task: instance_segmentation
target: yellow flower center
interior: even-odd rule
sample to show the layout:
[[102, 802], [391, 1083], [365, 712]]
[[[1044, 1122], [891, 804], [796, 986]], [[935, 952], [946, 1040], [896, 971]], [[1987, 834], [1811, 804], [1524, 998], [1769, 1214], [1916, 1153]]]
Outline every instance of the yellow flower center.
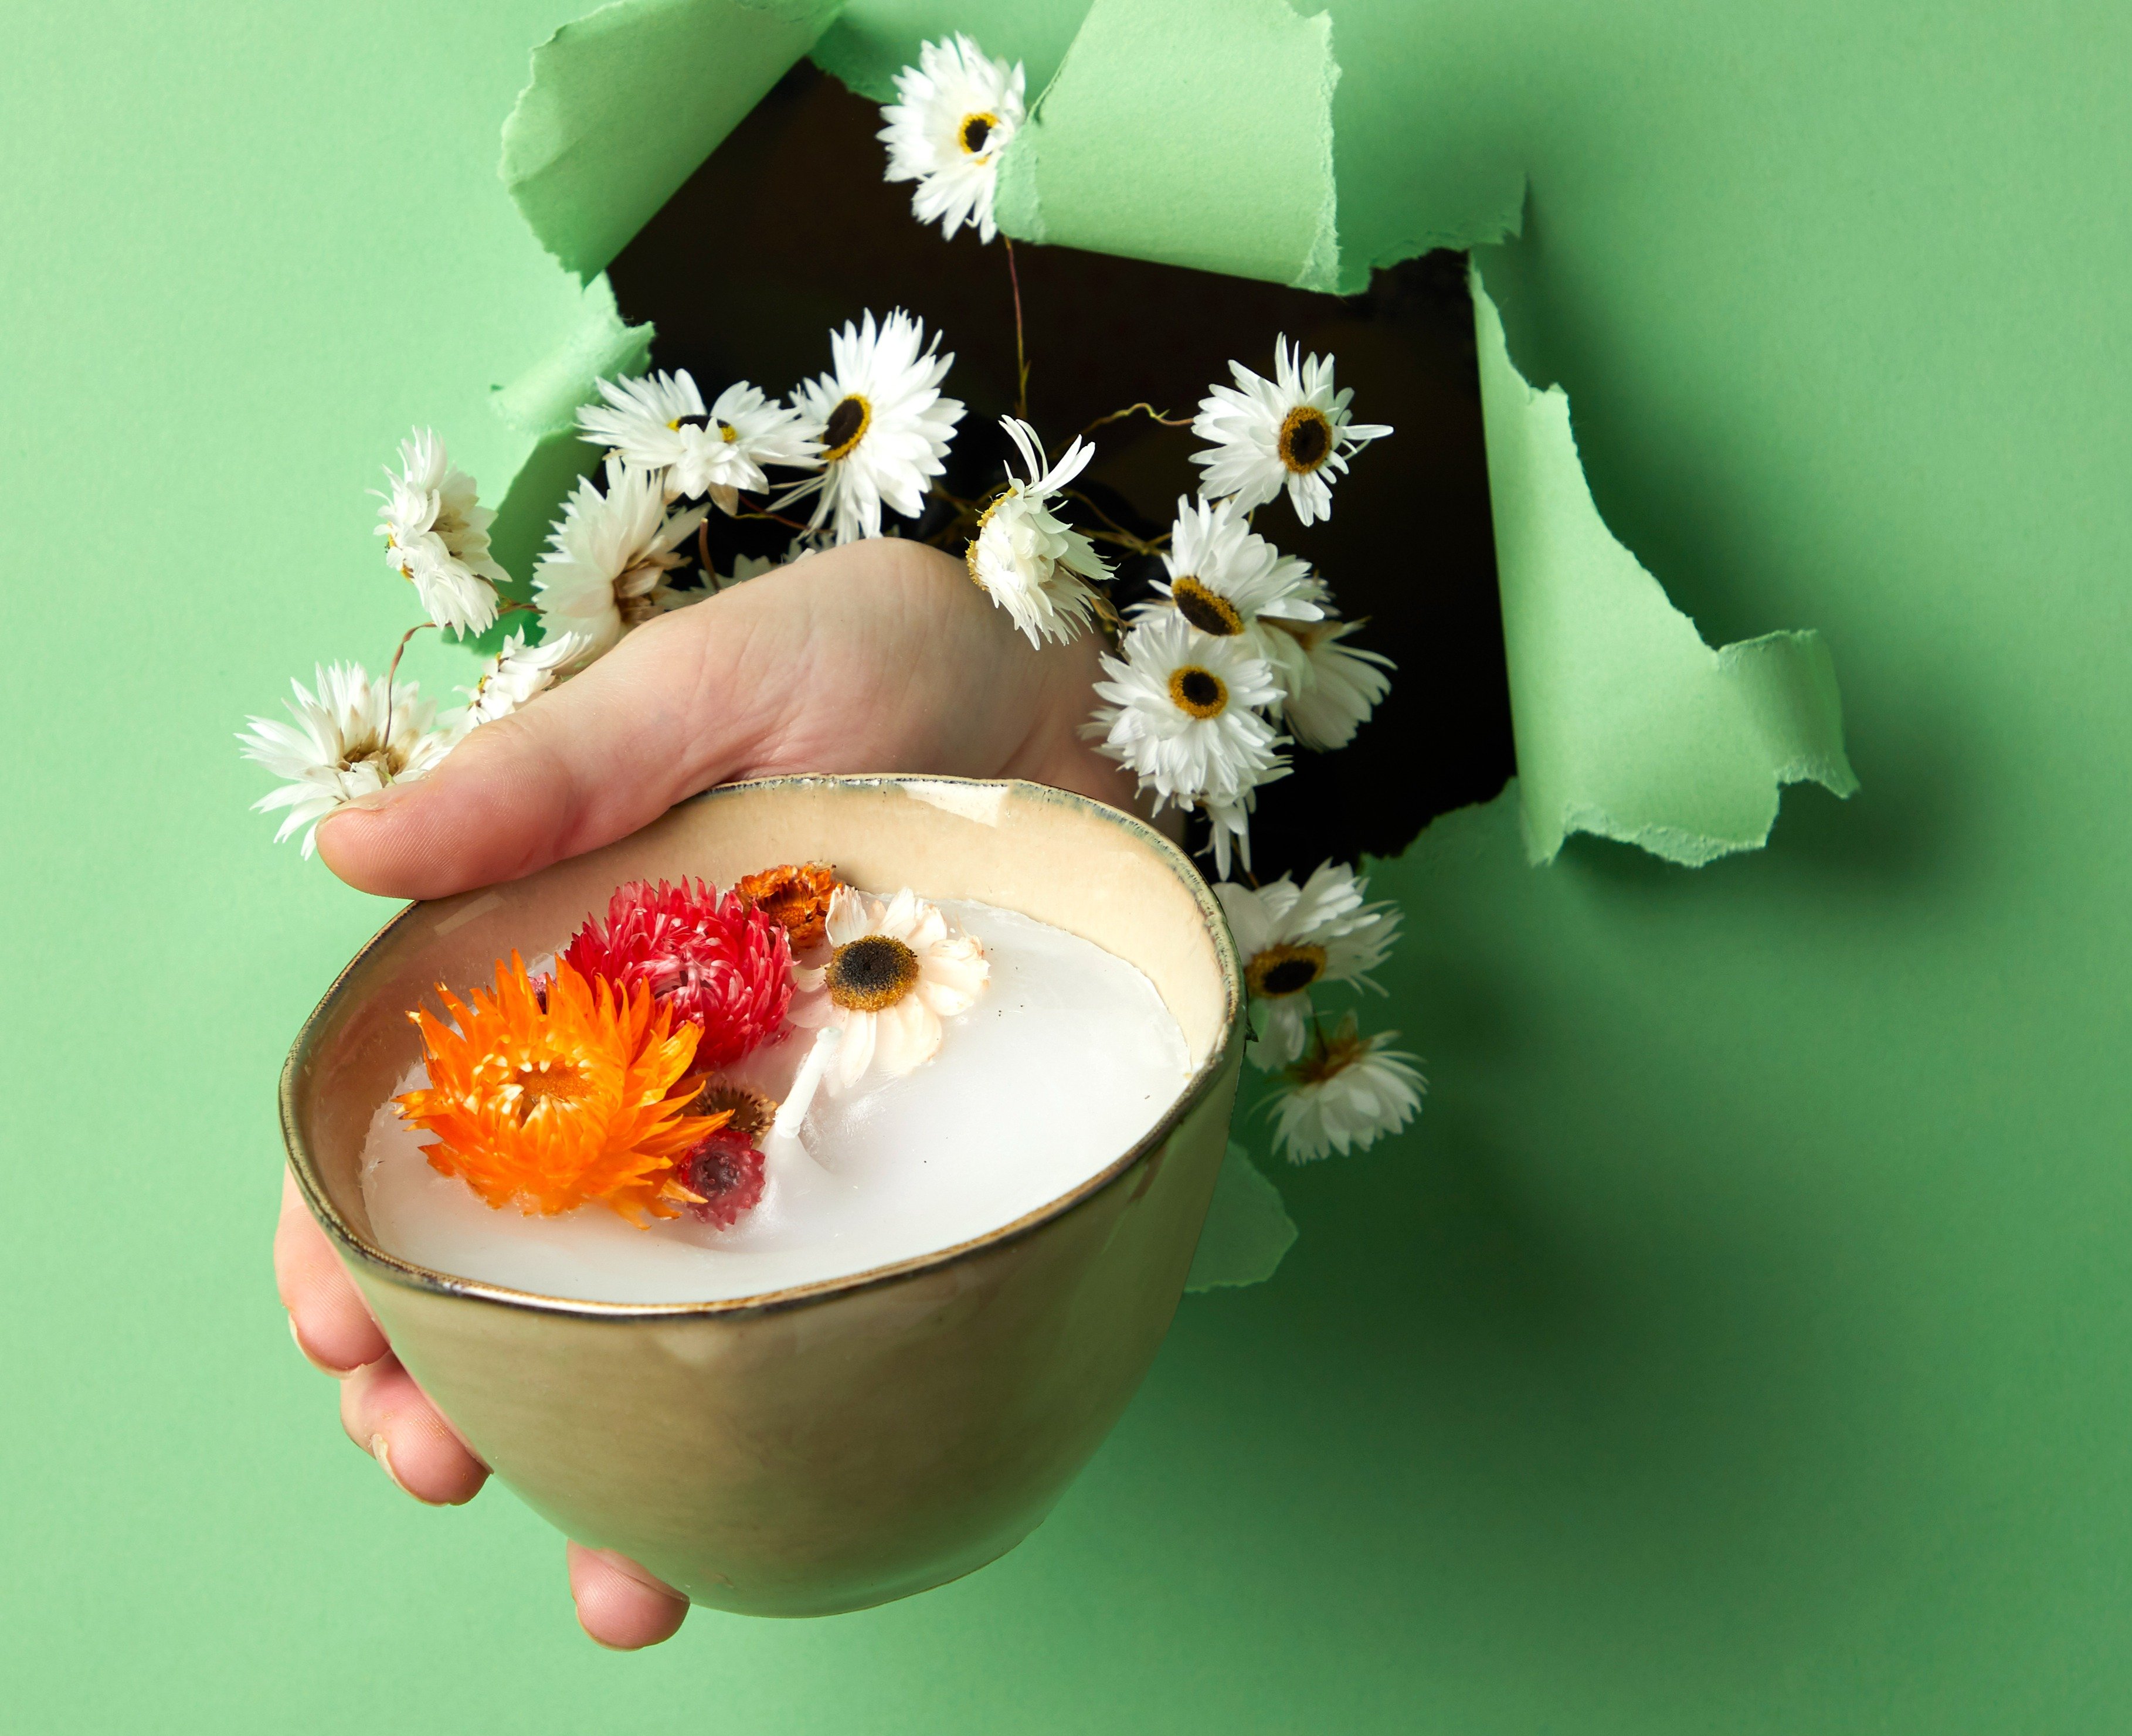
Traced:
[[1287, 1077], [1296, 1085], [1310, 1086], [1322, 1085], [1350, 1067], [1368, 1053], [1371, 1041], [1357, 1033], [1342, 1032], [1327, 1038], [1322, 1029], [1318, 1030], [1316, 1047], [1286, 1070]]
[[1196, 665], [1184, 665], [1174, 669], [1169, 679], [1169, 694], [1175, 706], [1197, 719], [1206, 720], [1219, 716], [1226, 707], [1228, 696], [1226, 683], [1211, 671]]
[[1300, 474], [1309, 473], [1322, 466], [1332, 450], [1333, 440], [1331, 425], [1323, 412], [1308, 405], [1299, 405], [1289, 411], [1279, 430], [1277, 446], [1281, 462], [1289, 471]]
[[1241, 632], [1244, 624], [1240, 612], [1232, 603], [1194, 577], [1186, 576], [1173, 581], [1171, 599], [1184, 618], [1194, 627], [1212, 636], [1233, 636]]
[[824, 462], [835, 462], [847, 457], [856, 447], [870, 425], [872, 412], [868, 399], [855, 393], [843, 399], [833, 408], [825, 423], [822, 437], [824, 448], [822, 457]]
[[878, 1012], [898, 1004], [915, 985], [920, 971], [915, 952], [903, 942], [884, 934], [866, 935], [837, 948], [828, 967], [825, 981], [830, 997], [836, 1005], [851, 1011]]
[[582, 1101], [588, 1094], [588, 1083], [582, 1063], [544, 1058], [537, 1062], [522, 1063], [516, 1067], [497, 1095], [511, 1107], [521, 1126], [548, 1103], [568, 1104]]
[[966, 568], [971, 580], [989, 593], [989, 587], [979, 572], [977, 558], [980, 543], [984, 529], [1004, 500], [1019, 492], [1018, 488], [1011, 482], [985, 507], [976, 520], [965, 553]]
[[[672, 431], [678, 431], [684, 426], [708, 429], [712, 424], [712, 419], [705, 414], [691, 414], [670, 420], [665, 425]], [[719, 418], [716, 423], [722, 441], [729, 444], [735, 442], [738, 436], [736, 426]]]
[[339, 770], [349, 772], [366, 765], [374, 767], [383, 783], [391, 783], [406, 765], [408, 755], [404, 743], [385, 744], [373, 736], [365, 736], [348, 743], [339, 763]]
[[1323, 973], [1328, 959], [1324, 947], [1311, 945], [1275, 944], [1255, 955], [1246, 967], [1250, 992], [1262, 998], [1277, 998], [1299, 994], [1310, 987]]
[[983, 152], [991, 132], [1000, 124], [998, 117], [995, 113], [980, 112], [968, 114], [963, 117], [958, 131], [958, 137], [961, 148], [966, 154], [975, 156]]

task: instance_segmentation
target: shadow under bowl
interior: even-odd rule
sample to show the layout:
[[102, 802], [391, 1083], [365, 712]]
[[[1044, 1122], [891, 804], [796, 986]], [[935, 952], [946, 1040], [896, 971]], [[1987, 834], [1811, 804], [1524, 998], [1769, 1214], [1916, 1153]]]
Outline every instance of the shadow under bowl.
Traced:
[[[582, 1543], [622, 1551], [701, 1604], [759, 1615], [805, 1616], [860, 1609], [939, 1585], [1001, 1556], [1039, 1524], [1112, 1427], [1142, 1379], [1174, 1312], [1222, 1160], [1242, 1053], [1244, 998], [1237, 960], [1215, 899], [1177, 847], [1135, 818], [1082, 797], [1032, 784], [887, 776], [767, 779], [707, 791], [627, 839], [509, 884], [408, 908], [349, 964], [300, 1033], [281, 1081], [283, 1133], [298, 1185], [408, 1369], [485, 1461], [540, 1514]], [[674, 1304], [603, 1303], [537, 1295], [428, 1269], [394, 1257], [373, 1239], [358, 1174], [368, 1124], [420, 1050], [407, 1014], [439, 981], [462, 987], [487, 981], [499, 957], [557, 947], [625, 880], [700, 876], [722, 885], [775, 861], [828, 861], [852, 883], [1011, 908], [1092, 941], [1145, 972], [1181, 1026], [1195, 1068], [1181, 1096], [1143, 1139], [1064, 1196], [973, 1241], [849, 1277], [743, 1298]]]

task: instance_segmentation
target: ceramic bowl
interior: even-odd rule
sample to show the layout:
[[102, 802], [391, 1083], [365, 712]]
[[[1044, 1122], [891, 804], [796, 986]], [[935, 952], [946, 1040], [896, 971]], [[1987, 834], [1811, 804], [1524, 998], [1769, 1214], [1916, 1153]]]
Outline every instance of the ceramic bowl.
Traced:
[[[587, 1544], [622, 1551], [703, 1604], [791, 1617], [856, 1609], [937, 1586], [1001, 1556], [1038, 1525], [1113, 1425], [1143, 1377], [1174, 1312], [1222, 1160], [1241, 1055], [1244, 1000], [1237, 960], [1215, 899], [1179, 850], [1138, 819], [1088, 799], [1033, 784], [894, 777], [806, 777], [730, 785], [692, 798], [631, 838], [509, 884], [408, 908], [362, 950], [302, 1029], [281, 1078], [283, 1134], [299, 1186], [409, 1369], [493, 1470], [560, 1530]], [[1181, 1026], [1196, 1067], [1181, 1099], [1144, 1139], [1073, 1192], [982, 1238], [856, 1276], [739, 1299], [667, 1305], [598, 1303], [533, 1294], [413, 1266], [373, 1240], [358, 1175], [367, 1125], [420, 1050], [406, 1013], [437, 983], [483, 983], [498, 956], [556, 946], [622, 881], [698, 875], [723, 884], [770, 862], [826, 859], [854, 884], [992, 902], [1070, 930], [1133, 963], [1151, 980]]]

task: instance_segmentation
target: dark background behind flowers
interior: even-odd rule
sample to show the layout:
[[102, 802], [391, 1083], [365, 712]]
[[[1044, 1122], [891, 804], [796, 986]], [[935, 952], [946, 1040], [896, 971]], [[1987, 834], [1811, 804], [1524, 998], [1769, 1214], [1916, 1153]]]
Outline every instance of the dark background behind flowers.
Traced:
[[[1438, 252], [1377, 275], [1367, 294], [1346, 299], [1068, 248], [1018, 247], [1030, 362], [1029, 416], [1054, 452], [1096, 419], [1141, 400], [1188, 419], [1211, 382], [1230, 383], [1230, 357], [1270, 376], [1277, 333], [1338, 357], [1338, 384], [1354, 388], [1356, 419], [1394, 424], [1393, 439], [1363, 451], [1335, 486], [1332, 516], [1305, 530], [1284, 497], [1256, 513], [1253, 526], [1284, 551], [1308, 558], [1332, 586], [1340, 613], [1369, 622], [1350, 642], [1396, 662], [1391, 694], [1346, 750], [1292, 750], [1294, 771], [1260, 791], [1252, 859], [1260, 878], [1306, 874], [1323, 859], [1396, 855], [1434, 815], [1494, 797], [1514, 769], [1464, 258]], [[804, 65], [782, 81], [609, 266], [623, 317], [655, 324], [654, 367], [689, 369], [707, 396], [740, 377], [777, 396], [829, 365], [828, 330], [899, 305], [921, 317], [957, 358], [942, 390], [968, 405], [943, 481], [949, 493], [973, 500], [1001, 481], [1011, 448], [997, 420], [1014, 409], [1016, 354], [1005, 248], [964, 229], [951, 242], [911, 218], [909, 187], [883, 181], [879, 108]], [[1144, 538], [1169, 530], [1177, 499], [1198, 486], [1193, 434], [1136, 417], [1098, 429], [1083, 487], [1124, 527]], [[790, 534], [778, 525], [713, 520], [714, 551], [781, 556]], [[1118, 601], [1127, 604], [1165, 573], [1159, 559], [1100, 543], [1119, 567]], [[943, 505], [906, 532], [963, 550], [953, 509]], [[1065, 516], [1099, 529], [1086, 508], [1068, 501]]]

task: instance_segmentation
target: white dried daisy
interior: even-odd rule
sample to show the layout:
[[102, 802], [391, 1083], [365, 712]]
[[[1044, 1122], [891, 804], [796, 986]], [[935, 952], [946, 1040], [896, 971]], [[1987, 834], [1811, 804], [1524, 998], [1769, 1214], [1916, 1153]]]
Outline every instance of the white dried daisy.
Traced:
[[1345, 747], [1390, 690], [1392, 660], [1381, 654], [1351, 648], [1342, 642], [1364, 622], [1328, 618], [1279, 633], [1294, 649], [1277, 654], [1273, 659], [1284, 693], [1279, 712], [1295, 740], [1317, 751]]
[[[1247, 872], [1251, 868], [1250, 819], [1256, 806], [1256, 788], [1244, 792], [1240, 800], [1231, 803], [1203, 802], [1199, 806], [1210, 827], [1208, 846], [1214, 855], [1217, 882], [1226, 882], [1232, 871], [1232, 853]], [[1270, 782], [1287, 774], [1289, 768], [1284, 765], [1268, 774], [1264, 781]]]
[[1282, 659], [1300, 657], [1294, 637], [1264, 624], [1275, 621], [1308, 623], [1322, 618], [1326, 592], [1305, 560], [1286, 555], [1251, 529], [1246, 512], [1232, 500], [1191, 501], [1180, 498], [1164, 561], [1170, 577], [1153, 587], [1167, 602], [1144, 602], [1134, 611], [1140, 618], [1172, 607], [1196, 628], [1212, 636], [1245, 638], [1253, 652], [1280, 667]]
[[903, 516], [915, 518], [923, 512], [927, 482], [944, 470], [944, 459], [965, 406], [938, 390], [954, 358], [938, 354], [938, 335], [927, 343], [922, 323], [898, 309], [877, 325], [870, 311], [861, 323], [831, 334], [833, 370], [796, 388], [800, 434], [818, 444], [821, 471], [782, 496], [778, 506], [819, 495], [809, 522], [812, 530], [830, 520], [838, 544], [881, 534], [883, 502]]
[[1318, 1026], [1309, 1051], [1284, 1073], [1282, 1089], [1269, 1105], [1275, 1122], [1275, 1144], [1293, 1163], [1300, 1163], [1371, 1146], [1384, 1134], [1401, 1128], [1418, 1113], [1426, 1086], [1414, 1055], [1389, 1049], [1396, 1032], [1362, 1038], [1351, 1012], [1329, 1039]]
[[965, 553], [970, 577], [1008, 612], [1033, 647], [1050, 638], [1066, 642], [1087, 628], [1097, 597], [1090, 582], [1108, 578], [1111, 570], [1086, 536], [1062, 522], [1049, 510], [1049, 501], [1082, 472], [1094, 449], [1077, 437], [1056, 464], [1047, 467], [1033, 426], [1012, 417], [1001, 417], [1001, 424], [1016, 444], [1030, 474], [1025, 481], [1010, 473], [1006, 490], [987, 507]]
[[1237, 638], [1219, 638], [1200, 633], [1174, 611], [1164, 611], [1136, 626], [1124, 638], [1122, 659], [1105, 655], [1101, 665], [1111, 679], [1095, 683], [1095, 693], [1112, 704], [1098, 708], [1082, 733], [1100, 740], [1098, 751], [1136, 773], [1143, 789], [1156, 791], [1156, 806], [1238, 808], [1255, 787], [1280, 774], [1279, 736], [1258, 709], [1275, 703], [1280, 693], [1271, 667]]
[[1259, 1034], [1250, 1057], [1261, 1068], [1284, 1066], [1302, 1054], [1313, 1010], [1310, 990], [1319, 983], [1346, 982], [1376, 989], [1367, 973], [1382, 962], [1397, 937], [1400, 914], [1390, 903], [1365, 903], [1367, 884], [1350, 866], [1326, 861], [1299, 888], [1288, 875], [1256, 889], [1225, 881], [1214, 887], [1244, 962], [1247, 989], [1261, 1011]]
[[401, 444], [401, 474], [387, 467], [389, 491], [376, 492], [382, 501], [376, 534], [385, 538], [387, 563], [412, 583], [431, 622], [463, 636], [481, 633], [494, 622], [498, 611], [497, 586], [508, 576], [491, 555], [488, 531], [496, 515], [479, 504], [474, 480], [451, 463], [444, 444], [433, 431], [424, 428]]
[[485, 664], [473, 687], [460, 689], [468, 700], [460, 728], [462, 732], [510, 715], [555, 682], [560, 672], [579, 659], [586, 649], [585, 641], [575, 633], [562, 632], [528, 647], [522, 631], [512, 633], [496, 655]]
[[663, 611], [665, 575], [684, 560], [675, 550], [702, 523], [709, 508], [702, 506], [669, 515], [659, 475], [610, 458], [605, 467], [605, 493], [589, 477], [581, 478], [551, 534], [550, 546], [533, 575], [534, 597], [549, 635], [573, 633], [583, 640], [580, 662], [606, 654], [627, 631]]
[[990, 971], [980, 942], [953, 928], [938, 908], [904, 888], [886, 901], [840, 885], [832, 896], [825, 927], [831, 954], [819, 967], [795, 966], [793, 975], [799, 989], [790, 1016], [800, 1028], [841, 1027], [843, 1033], [827, 1080], [834, 1092], [847, 1090], [869, 1072], [891, 1077], [907, 1073], [932, 1057], [941, 1045], [944, 1019], [968, 1010], [983, 992]]
[[287, 811], [276, 836], [278, 842], [304, 827], [303, 856], [314, 854], [316, 825], [323, 818], [361, 796], [425, 775], [449, 753], [453, 739], [432, 728], [435, 710], [412, 680], [396, 681], [388, 695], [385, 683], [373, 683], [359, 664], [318, 666], [315, 693], [292, 679], [294, 701], [284, 701], [294, 723], [251, 716], [251, 732], [238, 734], [244, 754], [287, 782], [252, 805], [257, 812]]
[[1352, 388], [1334, 391], [1334, 358], [1312, 354], [1298, 367], [1296, 347], [1282, 336], [1276, 340], [1275, 380], [1269, 381], [1233, 360], [1229, 363], [1236, 386], [1212, 386], [1191, 427], [1195, 436], [1215, 442], [1212, 448], [1193, 454], [1192, 462], [1207, 468], [1201, 491], [1209, 497], [1233, 497], [1244, 510], [1272, 501], [1285, 487], [1298, 517], [1304, 526], [1330, 516], [1332, 475], [1347, 471], [1348, 456], [1364, 444], [1394, 433], [1390, 425], [1352, 423], [1347, 412]]
[[707, 412], [693, 376], [683, 371], [598, 383], [604, 404], [583, 405], [578, 412], [579, 426], [633, 467], [660, 472], [667, 500], [708, 497], [725, 514], [737, 512], [740, 492], [767, 490], [764, 465], [809, 468], [815, 463], [815, 445], [798, 431], [799, 413], [742, 381], [727, 386]]
[[951, 237], [965, 224], [976, 228], [984, 243], [995, 237], [994, 204], [999, 156], [1026, 117], [1024, 66], [987, 57], [968, 36], [959, 33], [950, 41], [923, 43], [917, 67], [905, 67], [895, 78], [899, 102], [882, 108], [886, 125], [876, 136], [890, 147], [886, 181], [916, 180], [912, 209], [921, 223], [939, 219], [944, 236]]

